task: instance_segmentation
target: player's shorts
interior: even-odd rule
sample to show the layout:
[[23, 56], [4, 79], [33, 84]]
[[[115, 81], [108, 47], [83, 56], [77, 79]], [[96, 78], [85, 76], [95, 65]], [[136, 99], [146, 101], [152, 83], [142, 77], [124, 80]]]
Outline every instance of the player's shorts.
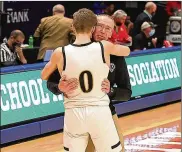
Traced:
[[97, 152], [120, 152], [122, 149], [117, 131], [115, 127], [109, 106], [88, 106], [90, 107], [77, 108], [69, 109], [65, 109], [64, 126], [64, 135], [63, 139], [64, 143], [64, 151], [67, 152], [85, 152], [88, 143], [89, 135], [89, 133], [91, 137]]

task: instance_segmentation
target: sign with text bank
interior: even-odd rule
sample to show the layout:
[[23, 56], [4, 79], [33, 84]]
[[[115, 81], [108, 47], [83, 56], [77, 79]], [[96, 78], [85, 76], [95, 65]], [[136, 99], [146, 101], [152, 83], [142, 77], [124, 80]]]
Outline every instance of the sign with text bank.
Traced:
[[[37, 70], [35, 71], [31, 71], [16, 73], [1, 75], [1, 126], [15, 123], [38, 118], [56, 114], [64, 112], [63, 99], [62, 95], [56, 96], [49, 91], [46, 86], [46, 82], [41, 80], [40, 76], [41, 70]], [[170, 89], [180, 87], [180, 78], [181, 68], [180, 51], [173, 51], [175, 52], [170, 52], [155, 54], [137, 56], [126, 58], [127, 66], [129, 74], [132, 87], [132, 96], [135, 97]]]

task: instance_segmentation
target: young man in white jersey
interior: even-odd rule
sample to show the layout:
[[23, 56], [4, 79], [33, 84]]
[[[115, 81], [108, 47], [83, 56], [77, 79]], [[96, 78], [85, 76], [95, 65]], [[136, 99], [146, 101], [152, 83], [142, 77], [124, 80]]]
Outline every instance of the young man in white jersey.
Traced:
[[[113, 68], [110, 68], [110, 71], [108, 77], [108, 81], [107, 79], [103, 81], [102, 86], [102, 91], [103, 91], [108, 94], [110, 100], [126, 101], [128, 101], [131, 97], [132, 92], [131, 87], [129, 76], [127, 69], [127, 66], [124, 57], [111, 56], [110, 58], [110, 62], [111, 62]], [[60, 76], [58, 70], [55, 70], [50, 76], [47, 82], [47, 87], [53, 94], [57, 95], [62, 94], [67, 95], [78, 87], [78, 80], [73, 78], [69, 79], [63, 76], [62, 79]], [[110, 16], [103, 14], [97, 16], [97, 25], [96, 25], [94, 33], [92, 35], [93, 40], [96, 41], [108, 40], [111, 37], [113, 28], [114, 21], [113, 20]], [[113, 105], [112, 101], [111, 101], [109, 105], [118, 134], [120, 138], [120, 140], [122, 147], [122, 152], [124, 152], [124, 140], [123, 135], [121, 130], [122, 126], [121, 127], [116, 113], [115, 107]], [[95, 152], [95, 148], [91, 139], [92, 138], [89, 138], [88, 147], [87, 145], [86, 152]], [[117, 87], [114, 86], [116, 83]]]
[[97, 22], [97, 19], [93, 12], [87, 9], [81, 9], [73, 15], [73, 28], [75, 29], [76, 39], [74, 43], [70, 45], [63, 47], [57, 48], [54, 52], [49, 62], [45, 67], [42, 72], [42, 79], [47, 80], [51, 73], [57, 68], [58, 68], [60, 75], [64, 74], [65, 75], [79, 79], [79, 87], [74, 91], [66, 98], [64, 103], [65, 107], [64, 138], [64, 146], [65, 151], [78, 152], [84, 152], [86, 148], [88, 141], [89, 134], [90, 134], [97, 152], [120, 152], [122, 148], [121, 147], [118, 136], [112, 117], [109, 107], [109, 98], [105, 93], [101, 91], [101, 84], [103, 79], [107, 77], [109, 71], [110, 59], [111, 54], [119, 56], [128, 56], [130, 52], [129, 48], [124, 46], [116, 45], [106, 41], [96, 42], [91, 42], [90, 38]]

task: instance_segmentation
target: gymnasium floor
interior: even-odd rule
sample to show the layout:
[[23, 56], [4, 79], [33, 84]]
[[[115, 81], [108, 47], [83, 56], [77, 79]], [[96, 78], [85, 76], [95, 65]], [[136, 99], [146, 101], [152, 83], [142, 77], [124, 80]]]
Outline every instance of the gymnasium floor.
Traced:
[[[126, 152], [181, 152], [181, 102], [176, 103], [161, 107], [137, 113], [122, 117], [119, 120], [123, 134], [124, 134]], [[29, 141], [6, 147], [1, 149], [1, 152], [63, 152], [63, 146], [62, 133], [58, 133], [53, 135]]]

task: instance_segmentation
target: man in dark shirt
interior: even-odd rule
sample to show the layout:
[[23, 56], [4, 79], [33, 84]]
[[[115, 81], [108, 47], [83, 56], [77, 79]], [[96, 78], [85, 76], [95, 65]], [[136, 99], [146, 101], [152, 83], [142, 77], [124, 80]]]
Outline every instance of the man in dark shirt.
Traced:
[[[110, 72], [108, 78], [110, 82], [110, 85], [105, 81], [102, 85], [102, 89], [104, 92], [109, 92], [108, 94], [111, 100], [123, 101], [127, 101], [130, 99], [132, 91], [131, 90], [130, 80], [129, 77], [126, 64], [124, 57], [111, 56], [111, 61]], [[60, 76], [58, 72], [59, 71], [55, 71], [49, 78], [47, 82], [47, 86], [50, 91], [57, 95], [63, 93], [65, 95], [77, 88], [78, 84], [78, 83], [74, 78], [67, 80], [66, 77], [62, 77], [61, 82], [60, 80]], [[103, 15], [99, 15], [98, 18], [98, 22], [94, 34], [93, 32], [93, 37], [95, 41], [108, 40], [108, 39], [112, 34], [112, 30], [109, 26], [109, 22], [111, 22], [111, 20], [109, 16]], [[117, 115], [114, 107], [112, 101], [110, 103], [110, 107], [117, 130], [120, 137], [120, 141], [122, 142], [123, 151], [121, 152], [124, 152], [124, 142], [123, 137], [121, 133]], [[94, 148], [93, 144], [90, 139], [89, 142], [86, 152], [94, 152]], [[108, 90], [109, 85], [110, 87], [111, 85], [111, 89]], [[117, 87], [113, 87], [116, 83]]]
[[155, 3], [151, 2], [147, 2], [145, 6], [145, 9], [142, 13], [138, 15], [134, 23], [134, 26], [132, 32], [132, 37], [133, 37], [140, 33], [140, 28], [142, 24], [146, 21], [146, 22], [150, 22], [152, 21], [152, 17], [154, 16], [157, 9], [157, 7]]
[[135, 51], [140, 50], [151, 49], [156, 47], [157, 42], [157, 38], [152, 38], [155, 33], [155, 29], [151, 26], [153, 25], [152, 23], [144, 22], [141, 27], [141, 32], [134, 37], [133, 42], [133, 50]]

